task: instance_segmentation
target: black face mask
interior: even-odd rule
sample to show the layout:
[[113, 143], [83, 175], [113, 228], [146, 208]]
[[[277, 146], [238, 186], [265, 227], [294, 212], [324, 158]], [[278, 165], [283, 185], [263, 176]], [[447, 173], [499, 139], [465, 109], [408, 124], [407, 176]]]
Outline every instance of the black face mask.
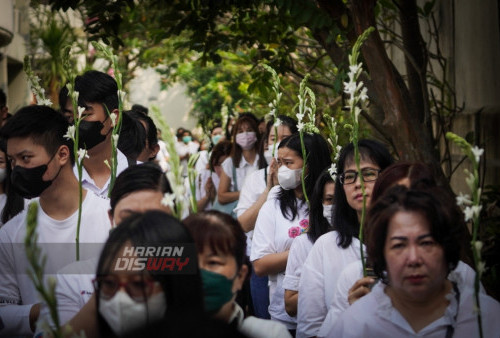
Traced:
[[88, 150], [91, 149], [106, 139], [106, 135], [102, 135], [101, 132], [104, 126], [104, 122], [109, 118], [107, 117], [103, 122], [97, 121], [90, 121], [82, 120], [79, 125], [79, 148]]
[[45, 182], [42, 178], [48, 167], [48, 163], [51, 162], [55, 155], [54, 155], [47, 164], [42, 165], [32, 168], [26, 168], [19, 166], [15, 166], [11, 174], [11, 181], [13, 189], [21, 196], [24, 198], [29, 199], [40, 196], [40, 194], [52, 184], [53, 180], [55, 180], [61, 171], [61, 166], [58, 172], [54, 179]]

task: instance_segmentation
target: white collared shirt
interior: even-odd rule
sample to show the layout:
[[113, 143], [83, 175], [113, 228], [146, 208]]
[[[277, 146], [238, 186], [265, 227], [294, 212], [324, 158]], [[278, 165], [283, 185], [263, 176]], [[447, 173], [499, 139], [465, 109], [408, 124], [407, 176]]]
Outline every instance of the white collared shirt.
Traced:
[[[82, 169], [82, 187], [93, 192], [99, 196], [108, 199], [108, 192], [110, 183], [111, 175], [110, 176], [102, 188], [97, 187], [97, 186], [84, 167]], [[117, 164], [118, 162], [116, 176], [117, 176], [124, 170], [128, 167], [128, 162], [127, 158], [121, 151], [117, 149]], [[76, 165], [73, 165], [73, 172], [78, 180], [78, 170]]]
[[235, 189], [235, 184], [233, 176], [233, 161], [231, 157], [226, 158], [226, 160], [221, 164], [222, 168], [227, 176], [231, 179], [230, 191], [240, 191], [242, 188], [246, 177], [251, 173], [252, 173], [258, 169], [259, 155], [257, 154], [253, 163], [251, 164], [245, 160], [244, 156], [242, 155], [239, 165], [236, 169], [235, 167], [237, 184], [238, 189]]

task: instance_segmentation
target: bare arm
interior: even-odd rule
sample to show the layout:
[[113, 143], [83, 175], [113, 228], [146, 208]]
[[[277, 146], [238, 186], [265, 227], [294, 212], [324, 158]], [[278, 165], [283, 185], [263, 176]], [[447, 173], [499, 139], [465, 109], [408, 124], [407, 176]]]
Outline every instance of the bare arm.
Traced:
[[230, 191], [231, 181], [230, 177], [228, 177], [224, 171], [221, 172], [218, 193], [218, 199], [219, 203], [224, 204], [226, 204], [235, 201], [239, 199], [239, 191], [233, 192]]
[[97, 306], [96, 301], [96, 297], [95, 292], [89, 300], [75, 316], [68, 322], [66, 324], [70, 326], [72, 330], [71, 334], [67, 337], [73, 336], [76, 332], [78, 335], [81, 331], [85, 332], [86, 337], [98, 337], [97, 319], [97, 315], [96, 310]]
[[254, 270], [257, 276], [273, 275], [283, 271], [285, 271], [288, 257], [289, 250], [283, 252], [270, 254], [264, 256], [259, 259], [253, 261]]
[[297, 314], [298, 295], [298, 291], [290, 290], [285, 290], [284, 296], [285, 304], [285, 309], [288, 315], [292, 317], [296, 316]]

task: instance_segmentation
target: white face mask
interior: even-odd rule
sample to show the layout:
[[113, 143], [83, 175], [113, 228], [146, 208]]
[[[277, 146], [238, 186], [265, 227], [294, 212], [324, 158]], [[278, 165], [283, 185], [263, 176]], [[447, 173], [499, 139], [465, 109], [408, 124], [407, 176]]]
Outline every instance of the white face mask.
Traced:
[[104, 318], [115, 334], [120, 336], [135, 329], [143, 327], [148, 323], [154, 322], [163, 318], [166, 310], [165, 296], [163, 292], [153, 295], [148, 298], [146, 302], [135, 302], [126, 292], [119, 290], [111, 299], [107, 300], [99, 298], [99, 312]]
[[257, 140], [257, 137], [255, 132], [241, 132], [236, 135], [236, 142], [243, 150], [247, 150], [252, 149]]
[[334, 204], [328, 205], [323, 204], [323, 215], [330, 225], [331, 227], [332, 225], [333, 212], [335, 211]]
[[[273, 144], [269, 146], [269, 148], [265, 151], [264, 152], [264, 156], [268, 165], [271, 163], [271, 159], [273, 158], [272, 153], [274, 146], [274, 142]], [[279, 141], [277, 144], [276, 142], [276, 147], [274, 159], [275, 157], [277, 160]]]
[[5, 168], [0, 168], [0, 183], [3, 183], [6, 177], [7, 171], [7, 169]]
[[290, 169], [283, 165], [278, 169], [278, 181], [280, 185], [283, 189], [288, 190], [294, 189], [301, 184], [301, 180], [302, 168], [296, 169]]

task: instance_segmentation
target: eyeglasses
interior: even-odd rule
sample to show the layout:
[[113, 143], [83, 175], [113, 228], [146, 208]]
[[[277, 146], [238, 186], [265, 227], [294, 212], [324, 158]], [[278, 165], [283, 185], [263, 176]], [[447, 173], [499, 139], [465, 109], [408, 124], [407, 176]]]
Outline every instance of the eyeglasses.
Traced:
[[155, 286], [158, 282], [146, 279], [141, 279], [124, 282], [119, 281], [117, 276], [110, 275], [108, 276], [102, 276], [95, 278], [92, 282], [95, 290], [102, 298], [107, 300], [113, 298], [117, 291], [123, 286], [128, 295], [136, 302], [145, 302], [152, 294]]
[[[379, 174], [381, 170], [379, 169], [369, 168], [365, 168], [361, 170], [361, 174], [364, 182], [368, 182], [375, 181], [378, 177]], [[356, 182], [358, 176], [358, 172], [356, 171], [347, 171], [339, 175], [339, 179], [341, 184], [346, 185]]]

